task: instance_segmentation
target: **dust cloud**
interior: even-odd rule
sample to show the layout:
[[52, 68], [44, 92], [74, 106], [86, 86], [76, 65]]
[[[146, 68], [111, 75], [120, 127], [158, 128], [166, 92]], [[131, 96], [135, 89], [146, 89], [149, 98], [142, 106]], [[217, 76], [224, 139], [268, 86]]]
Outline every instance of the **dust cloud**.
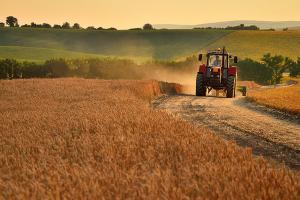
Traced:
[[183, 93], [188, 94], [194, 94], [195, 88], [196, 72], [195, 72], [192, 70], [189, 72], [176, 71], [164, 69], [158, 69], [154, 71], [152, 71], [154, 72], [149, 74], [144, 78], [149, 79], [155, 79], [155, 80], [167, 82], [172, 83], [177, 83], [182, 85], [183, 87]]

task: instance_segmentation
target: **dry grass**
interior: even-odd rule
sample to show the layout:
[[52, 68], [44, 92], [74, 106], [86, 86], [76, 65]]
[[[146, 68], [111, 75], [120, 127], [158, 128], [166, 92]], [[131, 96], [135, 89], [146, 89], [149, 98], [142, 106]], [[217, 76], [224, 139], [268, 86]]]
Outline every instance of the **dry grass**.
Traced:
[[265, 106], [281, 110], [287, 112], [295, 114], [300, 116], [300, 84], [295, 85], [287, 87], [277, 88], [263, 89], [250, 91], [248, 97], [249, 99]]
[[244, 86], [248, 88], [249, 89], [253, 89], [258, 88], [261, 86], [253, 81], [238, 81], [237, 84], [239, 86]]
[[96, 199], [100, 198], [113, 199], [127, 198], [170, 199], [184, 199], [188, 197], [203, 199], [297, 199], [300, 194], [300, 183], [299, 176], [283, 168], [275, 168], [262, 159], [253, 158], [251, 150], [240, 148], [213, 135], [205, 130], [160, 111], [151, 110], [148, 101], [160, 93], [158, 82], [151, 81], [112, 81], [73, 79], [39, 80], [27, 80], [0, 81], [0, 193], [3, 199], [19, 198], [34, 199], [57, 198], [80, 199]]

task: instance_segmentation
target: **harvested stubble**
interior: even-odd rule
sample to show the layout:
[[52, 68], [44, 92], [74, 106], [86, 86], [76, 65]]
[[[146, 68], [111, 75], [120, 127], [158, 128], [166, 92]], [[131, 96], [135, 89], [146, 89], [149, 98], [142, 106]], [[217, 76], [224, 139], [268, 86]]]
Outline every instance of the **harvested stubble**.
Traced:
[[242, 148], [218, 138], [207, 131], [163, 112], [151, 109], [148, 101], [159, 94], [159, 84], [154, 81], [112, 81], [73, 79], [42, 80], [35, 79], [31, 80], [0, 81], [0, 194], [4, 199], [13, 198], [39, 199], [50, 198], [89, 199], [104, 198], [108, 199], [129, 198], [143, 198], [154, 199], [159, 198], [176, 199], [189, 198], [212, 199], [296, 199], [299, 195], [300, 185], [299, 176], [284, 168], [276, 168], [260, 158], [253, 158], [251, 150]]

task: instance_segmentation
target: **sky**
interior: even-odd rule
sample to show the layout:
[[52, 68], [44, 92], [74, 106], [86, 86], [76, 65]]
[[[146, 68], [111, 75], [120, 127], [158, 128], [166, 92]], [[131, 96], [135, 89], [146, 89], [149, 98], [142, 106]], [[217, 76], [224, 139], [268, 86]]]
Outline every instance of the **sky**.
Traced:
[[204, 0], [14, 0], [13, 2], [5, 0], [0, 0], [0, 21], [4, 22], [7, 16], [11, 15], [17, 17], [20, 24], [35, 22], [40, 23], [46, 22], [50, 24], [61, 24], [66, 21], [72, 24], [77, 22], [83, 27], [91, 26], [100, 27], [115, 27], [121, 29], [140, 27], [145, 23], [158, 24], [169, 24], [192, 25], [214, 22], [237, 20], [253, 20], [276, 21], [300, 21], [300, 0]]

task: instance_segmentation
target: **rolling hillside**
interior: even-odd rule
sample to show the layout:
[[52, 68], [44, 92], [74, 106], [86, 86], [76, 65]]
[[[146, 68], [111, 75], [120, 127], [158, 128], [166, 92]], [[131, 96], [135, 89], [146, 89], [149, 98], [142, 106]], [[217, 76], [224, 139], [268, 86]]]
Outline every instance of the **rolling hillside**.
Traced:
[[53, 58], [57, 58], [66, 57], [71, 59], [72, 58], [88, 58], [93, 57], [91, 58], [104, 57], [96, 54], [92, 54], [77, 52], [64, 50], [56, 49], [43, 48], [33, 47], [12, 46], [0, 46], [0, 59], [3, 58], [15, 58], [21, 61], [27, 61], [42, 62]]
[[218, 47], [222, 46], [226, 46], [230, 51], [232, 53], [237, 55], [241, 58], [246, 58], [246, 57], [258, 60], [262, 57], [262, 55], [268, 52], [273, 54], [277, 54], [287, 56], [294, 58], [300, 57], [300, 31], [237, 31], [232, 33], [212, 44], [207, 48], [209, 49]]
[[[73, 56], [74, 52], [78, 52], [88, 54], [93, 54], [111, 56], [133, 57], [137, 59], [175, 59], [196, 53], [201, 49], [232, 32], [230, 31], [198, 30], [189, 30], [133, 31], [97, 31], [75, 30], [38, 29], [24, 28], [13, 29], [13, 28], [0, 29], [0, 45], [2, 49], [11, 46], [16, 49], [16, 52], [20, 52], [19, 46], [20, 47], [42, 48], [59, 50], [60, 52], [56, 53], [52, 52], [51, 54], [58, 54], [62, 53], [62, 57], [69, 57], [70, 53], [66, 53], [61, 51], [72, 51], [71, 55]], [[25, 56], [16, 53], [11, 49], [11, 57], [14, 57], [18, 59], [24, 59]], [[46, 56], [37, 56], [36, 59], [49, 56], [47, 51], [45, 51]], [[4, 57], [4, 53], [7, 58], [7, 52], [0, 52], [0, 57]], [[35, 58], [33, 54], [29, 56], [31, 60]], [[34, 51], [39, 51], [39, 49], [35, 49]]]
[[40, 62], [51, 58], [64, 57], [64, 58], [113, 56], [129, 58], [139, 62], [153, 59], [162, 60], [177, 60], [193, 54], [197, 54], [200, 50], [204, 51], [209, 49], [226, 46], [230, 52], [242, 58], [248, 57], [254, 59], [260, 59], [264, 53], [280, 54], [294, 58], [300, 56], [299, 48], [300, 50], [300, 31], [238, 31], [216, 30], [166, 30], [144, 31], [98, 31], [76, 30], [41, 29], [21, 28], [5, 28], [0, 30], [0, 58], [14, 58], [20, 60], [28, 60]]
[[164, 28], [171, 29], [192, 29], [196, 27], [204, 28], [207, 27], [221, 28], [225, 28], [229, 26], [236, 26], [241, 24], [245, 24], [247, 26], [251, 25], [255, 25], [262, 29], [269, 29], [271, 28], [276, 29], [280, 29], [298, 26], [300, 26], [300, 21], [265, 21], [247, 20], [237, 20], [233, 21], [227, 21], [221, 22], [209, 23], [193, 25], [186, 25], [166, 24], [160, 24], [154, 25], [155, 28], [160, 29]]

